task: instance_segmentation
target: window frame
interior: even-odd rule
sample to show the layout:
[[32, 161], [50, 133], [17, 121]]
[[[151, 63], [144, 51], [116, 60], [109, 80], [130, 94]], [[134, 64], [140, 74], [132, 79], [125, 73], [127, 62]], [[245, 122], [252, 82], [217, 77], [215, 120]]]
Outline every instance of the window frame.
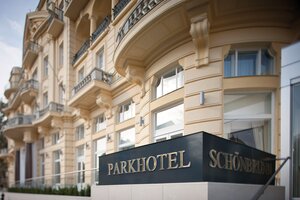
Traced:
[[46, 108], [48, 105], [49, 104], [48, 91], [47, 91], [43, 93], [43, 108]]
[[[103, 113], [99, 115], [94, 118], [94, 133], [101, 132], [99, 131], [105, 130], [106, 126], [106, 119], [104, 115], [104, 113]], [[97, 122], [102, 121], [100, 120], [98, 119], [102, 118], [102, 120], [103, 121], [99, 123]]]
[[49, 73], [49, 59], [48, 55], [44, 57], [43, 62], [43, 76], [44, 78], [48, 77]]
[[[225, 100], [225, 95], [241, 95], [260, 94], [270, 94], [271, 96], [271, 100], [270, 105], [271, 107], [270, 114], [266, 114], [246, 115], [247, 114], [239, 115], [230, 115], [226, 114], [224, 110], [223, 117], [223, 127], [224, 137], [228, 139], [229, 139], [230, 133], [226, 133], [225, 126], [224, 127], [225, 121], [226, 120], [234, 120], [238, 121], [249, 120], [255, 121], [256, 120], [270, 120], [270, 152], [268, 153], [274, 153], [275, 139], [275, 132], [274, 134], [275, 128], [275, 92], [270, 90], [264, 90], [262, 91], [244, 91], [226, 92], [225, 90], [224, 97]], [[225, 110], [225, 101], [224, 103], [224, 108]]]
[[84, 124], [81, 124], [77, 126], [75, 132], [76, 130], [75, 136], [75, 140], [78, 141], [84, 139], [85, 135]]
[[52, 145], [55, 145], [60, 143], [60, 133], [58, 132], [56, 132], [52, 134]]
[[[96, 53], [96, 68], [100, 69], [104, 71], [105, 65], [104, 49], [104, 47], [101, 47]], [[102, 63], [99, 61], [101, 60], [99, 56], [102, 55]]]
[[[154, 87], [154, 98], [157, 99], [166, 95], [183, 87], [184, 87], [184, 69], [181, 65], [177, 65], [169, 69], [158, 75], [158, 77], [156, 83]], [[164, 84], [165, 80], [164, 76], [168, 74], [173, 72], [174, 71], [175, 71], [175, 75], [174, 76], [176, 84], [175, 89], [172, 90], [167, 92], [165, 91], [164, 93]], [[180, 72], [182, 72], [182, 85], [181, 85], [178, 83], [180, 79]], [[158, 88], [161, 84], [161, 91], [160, 90], [161, 95], [159, 97], [158, 92]], [[159, 82], [160, 84], [158, 84]]]
[[77, 83], [80, 83], [85, 77], [85, 73], [84, 75], [85, 69], [84, 71], [84, 66], [78, 70], [77, 77]]
[[[157, 140], [164, 138], [166, 138], [166, 140], [171, 139], [173, 138], [171, 137], [178, 134], [182, 134], [183, 137], [184, 135], [184, 102], [180, 101], [180, 102], [162, 107], [161, 108], [154, 111], [153, 114], [153, 135], [152, 133], [153, 138], [152, 142], [157, 142]], [[156, 130], [157, 124], [157, 114], [171, 109], [176, 107], [182, 105], [183, 107], [183, 114], [182, 119], [183, 123], [183, 127], [182, 129], [174, 130], [171, 132], [166, 133], [156, 136], [156, 134], [157, 128]]]
[[[53, 152], [53, 170], [54, 178], [53, 182], [54, 180], [54, 185], [60, 185], [61, 181], [61, 161], [60, 150], [56, 150], [54, 151]], [[59, 165], [59, 173], [56, 173], [56, 166], [57, 162]], [[59, 158], [56, 158], [55, 154], [59, 155], [57, 157]], [[58, 180], [60, 181], [57, 181]]]
[[[107, 145], [106, 141], [106, 137], [100, 137], [102, 138], [98, 138], [93, 141], [93, 164], [95, 172], [94, 177], [94, 181], [92, 181], [96, 184], [100, 183], [99, 182], [98, 177], [99, 179], [99, 171], [98, 173], [99, 167], [99, 161], [98, 157], [106, 154]], [[104, 151], [98, 151], [98, 147], [97, 142], [103, 140], [104, 140], [104, 145], [105, 145], [103, 149], [101, 149], [103, 148], [99, 149]]]
[[[275, 55], [270, 48], [265, 47], [262, 47], [258, 48], [238, 48], [230, 49], [228, 53], [224, 58], [223, 60], [224, 64], [224, 68], [223, 66], [224, 73], [223, 77], [226, 78], [240, 77], [255, 76], [271, 76], [276, 74], [276, 59]], [[255, 73], [252, 75], [238, 75], [240, 70], [239, 67], [238, 63], [239, 61], [239, 53], [243, 53], [244, 52], [256, 52], [257, 56], [256, 61], [255, 67], [254, 65]], [[262, 53], [265, 49], [272, 58], [272, 63], [273, 61], [271, 72], [268, 74], [262, 74]], [[233, 66], [231, 66], [231, 68], [230, 72], [231, 72], [230, 76], [225, 76], [225, 62], [226, 58], [230, 55], [231, 52], [234, 52], [234, 59]]]
[[[124, 103], [120, 104], [118, 114], [118, 122], [121, 123], [130, 119], [134, 118], [135, 116], [135, 104], [133, 100], [129, 100]], [[126, 114], [127, 111], [130, 113], [130, 116], [127, 117]], [[128, 110], [127, 110], [126, 112], [125, 106], [129, 106]]]
[[[122, 151], [133, 148], [135, 147], [136, 139], [136, 131], [134, 126], [132, 127], [130, 127], [119, 131], [118, 134], [118, 143], [117, 148], [118, 146], [118, 151]], [[129, 130], [133, 130], [134, 138], [134, 139], [133, 143], [128, 143], [120, 144], [121, 138], [121, 133], [123, 133], [127, 131], [131, 131]]]

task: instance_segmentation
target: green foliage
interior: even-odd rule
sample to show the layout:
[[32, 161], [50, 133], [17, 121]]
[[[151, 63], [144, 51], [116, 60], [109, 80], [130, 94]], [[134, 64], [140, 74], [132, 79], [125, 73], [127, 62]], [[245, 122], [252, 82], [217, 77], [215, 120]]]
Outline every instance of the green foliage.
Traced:
[[89, 185], [79, 191], [78, 192], [77, 186], [68, 187], [62, 188], [54, 188], [50, 187], [40, 188], [32, 188], [18, 187], [14, 187], [8, 188], [8, 192], [21, 193], [41, 194], [55, 195], [59, 195], [78, 196], [90, 196], [91, 188]]

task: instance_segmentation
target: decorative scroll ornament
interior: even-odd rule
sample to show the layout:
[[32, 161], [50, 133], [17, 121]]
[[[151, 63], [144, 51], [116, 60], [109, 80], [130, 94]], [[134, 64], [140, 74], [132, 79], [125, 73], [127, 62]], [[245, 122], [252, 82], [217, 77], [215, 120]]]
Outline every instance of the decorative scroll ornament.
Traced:
[[110, 119], [112, 116], [112, 97], [108, 94], [103, 92], [99, 92], [101, 93], [97, 96], [97, 98], [96, 102], [99, 107], [104, 107], [106, 111], [105, 114], [106, 119]]
[[206, 13], [202, 15], [195, 17], [191, 19], [191, 24], [190, 33], [192, 37], [195, 48], [195, 65], [196, 67], [200, 67], [205, 66], [209, 64], [209, 32], [210, 24], [209, 24], [207, 15]]

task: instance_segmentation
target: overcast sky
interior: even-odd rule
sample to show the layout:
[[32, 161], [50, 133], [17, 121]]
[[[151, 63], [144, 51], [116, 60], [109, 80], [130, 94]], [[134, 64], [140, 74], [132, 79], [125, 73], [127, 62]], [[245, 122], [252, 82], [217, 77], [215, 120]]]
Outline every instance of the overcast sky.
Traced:
[[21, 66], [22, 60], [22, 44], [24, 28], [26, 13], [30, 12], [35, 10], [38, 4], [38, 0], [1, 0], [0, 9], [0, 98], [4, 97], [4, 87], [8, 82], [10, 71], [13, 66]]

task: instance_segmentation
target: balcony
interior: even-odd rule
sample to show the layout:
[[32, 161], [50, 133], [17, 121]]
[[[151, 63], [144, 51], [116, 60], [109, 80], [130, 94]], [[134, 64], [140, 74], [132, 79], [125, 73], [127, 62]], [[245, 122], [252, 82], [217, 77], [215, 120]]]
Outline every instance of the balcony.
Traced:
[[11, 94], [17, 91], [18, 87], [19, 81], [13, 81], [11, 82], [6, 85], [5, 84], [4, 93], [5, 97], [8, 99]]
[[39, 85], [38, 81], [34, 80], [35, 79], [31, 79], [27, 81], [22, 85], [22, 86], [20, 94], [21, 94], [22, 102], [23, 100], [26, 104], [30, 104], [35, 97], [37, 96], [38, 92]]
[[7, 124], [5, 125], [3, 130], [6, 137], [10, 138], [16, 141], [23, 141], [23, 135], [25, 131], [29, 131], [33, 129], [32, 122], [35, 118], [35, 116], [33, 115], [20, 115], [18, 116], [7, 120]]
[[51, 121], [53, 117], [61, 117], [62, 112], [64, 112], [64, 105], [56, 103], [57, 102], [50, 102], [46, 108], [39, 110], [36, 114], [36, 120], [34, 121], [34, 125], [37, 125], [45, 127], [51, 127]]
[[87, 53], [87, 51], [91, 44], [91, 41], [89, 37], [83, 44], [81, 47], [74, 56], [73, 59], [72, 64], [73, 66], [86, 51]]
[[4, 94], [8, 100], [11, 94], [16, 92], [18, 88], [19, 83], [22, 77], [23, 72], [22, 68], [18, 67], [13, 67], [10, 73], [9, 83], [5, 86], [4, 93]]
[[41, 48], [38, 44], [31, 41], [30, 41], [28, 42], [27, 42], [24, 48], [23, 57], [23, 63], [25, 67], [25, 68], [30, 69], [32, 66], [37, 57], [39, 52], [41, 49]]
[[112, 10], [113, 10], [113, 18], [116, 19], [116, 18], [122, 11], [131, 0], [120, 0], [114, 7]]
[[8, 104], [8, 106], [2, 110], [6, 115], [8, 114], [10, 110], [12, 110], [17, 109], [17, 108], [20, 104], [22, 102], [22, 98], [21, 100], [20, 95], [21, 91], [20, 86], [14, 95], [12, 99], [9, 99]]
[[176, 48], [180, 43], [180, 42], [190, 40], [191, 37], [189, 33], [190, 25], [184, 3], [184, 0], [174, 1], [161, 0], [159, 1], [140, 1], [124, 21], [117, 34], [116, 43], [116, 47], [114, 55], [114, 60], [116, 71], [124, 77], [126, 74], [125, 70], [130, 62], [135, 64], [142, 69], [149, 65], [151, 61], [158, 59], [164, 54], [172, 49]]
[[112, 82], [113, 79], [112, 74], [107, 73], [100, 69], [96, 68], [94, 68], [88, 75], [73, 88], [72, 93], [72, 98], [69, 103], [70, 106], [75, 107], [85, 108], [88, 109], [95, 105], [96, 97], [97, 99], [97, 93], [99, 93], [99, 91], [104, 91], [109, 92], [110, 90], [110, 86]]
[[63, 17], [63, 11], [60, 9], [56, 7], [54, 2], [50, 2], [47, 9], [50, 14], [50, 16], [48, 20], [49, 25], [47, 31], [47, 32], [55, 38], [57, 38], [60, 34], [62, 31], [64, 26]]
[[93, 43], [106, 29], [109, 26], [110, 22], [110, 16], [106, 16], [104, 19], [93, 34], [91, 36], [91, 42]]
[[66, 3], [64, 15], [70, 19], [70, 20], [75, 21], [78, 17], [80, 13], [81, 10], [87, 5], [88, 1], [89, 0], [65, 0], [65, 5]]

